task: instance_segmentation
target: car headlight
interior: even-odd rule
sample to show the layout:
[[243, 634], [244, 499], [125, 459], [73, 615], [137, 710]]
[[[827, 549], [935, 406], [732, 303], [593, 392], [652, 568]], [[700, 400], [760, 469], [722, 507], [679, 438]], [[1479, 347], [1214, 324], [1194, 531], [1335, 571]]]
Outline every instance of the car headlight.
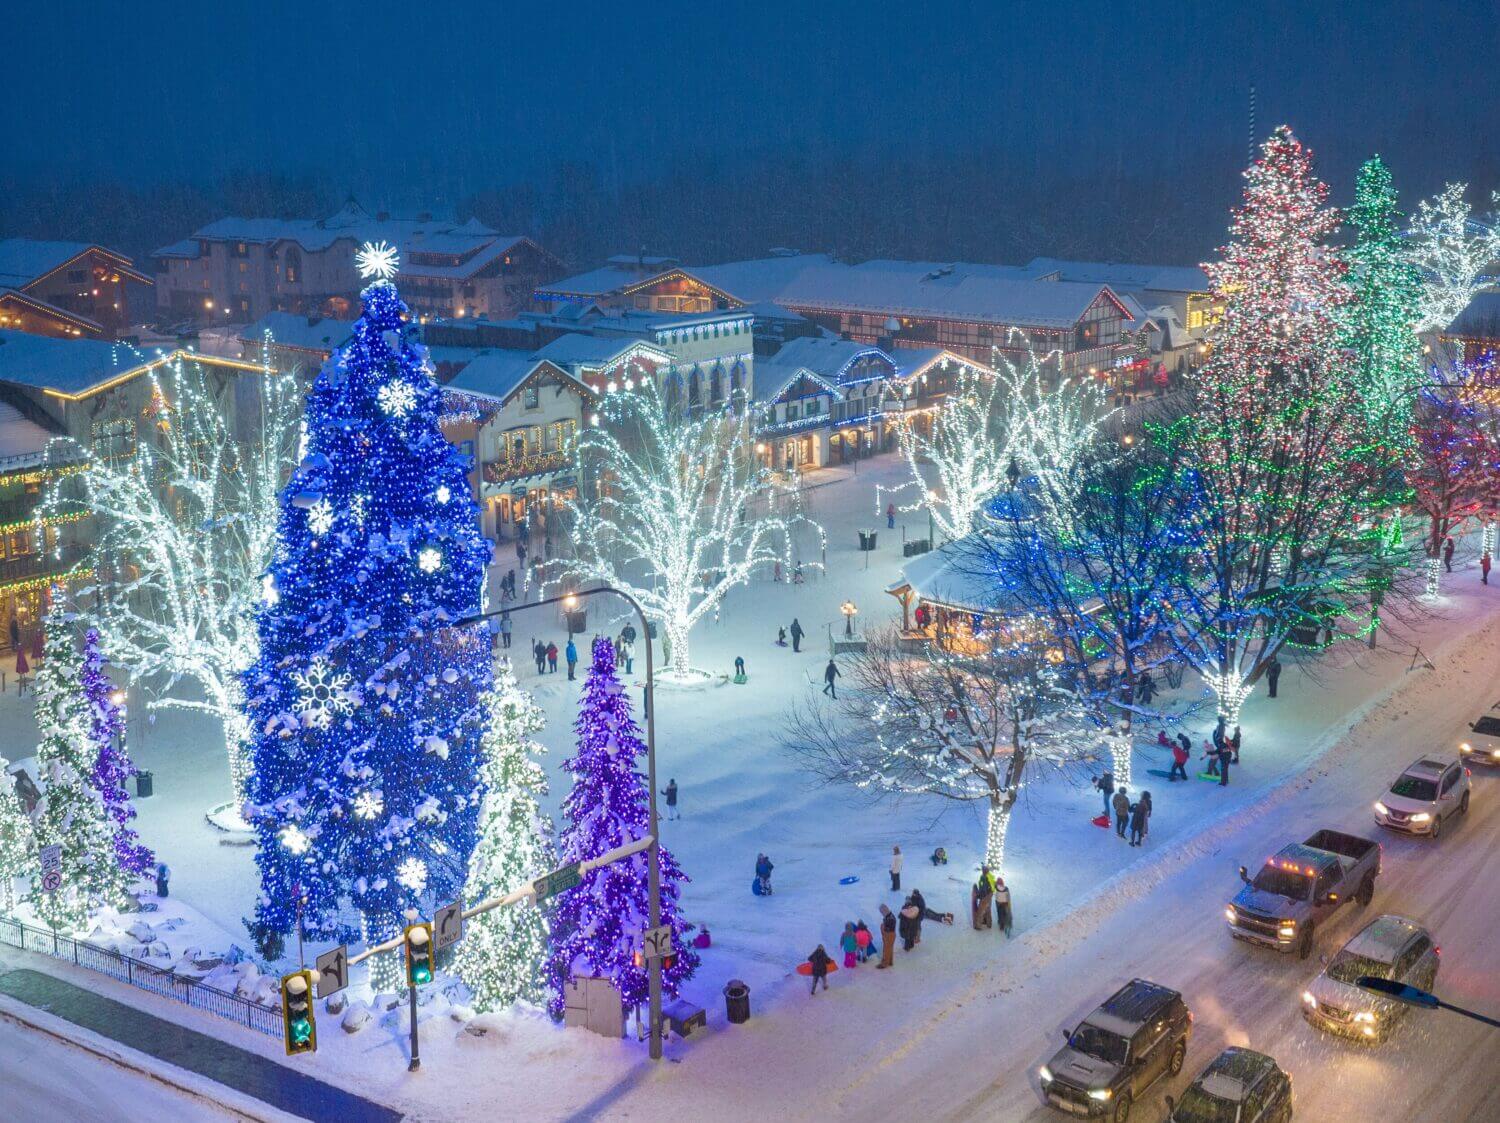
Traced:
[[1358, 1023], [1373, 1024], [1377, 1021], [1376, 1014], [1369, 1012], [1361, 1011], [1354, 1014], [1353, 1020]]
[[1088, 1094], [1092, 1099], [1100, 1101], [1108, 1101], [1112, 1096], [1112, 1089], [1100, 1089], [1090, 1090]]
[[1303, 1002], [1316, 1011], [1318, 1005], [1316, 997], [1309, 991], [1304, 991], [1302, 995]]
[[1289, 939], [1295, 936], [1296, 930], [1295, 922], [1288, 921], [1281, 924], [1278, 929], [1278, 935], [1282, 938]]
[[1047, 1065], [1041, 1065], [1038, 1071], [1039, 1078], [1044, 1083], [1048, 1083], [1052, 1082], [1054, 1077]]
[[1500, 758], [1500, 748], [1491, 751], [1492, 757]]
[[1430, 813], [1420, 812], [1411, 817], [1411, 822], [1421, 823], [1430, 821], [1432, 817]]
[[1472, 744], [1465, 742], [1460, 745], [1461, 752], [1468, 753], [1473, 751]]
[[1232, 906], [1227, 906], [1225, 909], [1225, 914], [1227, 919], [1230, 923], [1234, 923], [1237, 919], [1237, 914]]
[[1377, 800], [1374, 804], [1374, 810], [1380, 815], [1384, 816], [1389, 814], [1389, 810], [1382, 802]]

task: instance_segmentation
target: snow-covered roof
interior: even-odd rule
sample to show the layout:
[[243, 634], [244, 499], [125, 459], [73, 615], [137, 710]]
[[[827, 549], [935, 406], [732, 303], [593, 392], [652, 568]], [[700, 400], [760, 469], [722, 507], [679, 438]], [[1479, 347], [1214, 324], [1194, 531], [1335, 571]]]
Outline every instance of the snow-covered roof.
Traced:
[[10, 404], [0, 401], [0, 473], [30, 466], [43, 462], [49, 444], [57, 437], [64, 435], [60, 430], [54, 431], [27, 417]]
[[536, 289], [538, 297], [553, 294], [572, 296], [603, 296], [618, 292], [622, 289], [643, 279], [643, 274], [637, 271], [607, 266], [546, 284]]
[[920, 601], [944, 607], [983, 613], [993, 613], [1005, 607], [1003, 595], [992, 578], [978, 572], [977, 560], [972, 544], [964, 540], [946, 543], [927, 553], [916, 556], [902, 566], [900, 578], [887, 587], [887, 592], [896, 593], [908, 588]]
[[38, 278], [53, 271], [62, 265], [93, 248], [91, 244], [65, 241], [46, 241], [21, 238], [12, 238], [0, 241], [0, 286], [24, 288]]
[[19, 304], [30, 308], [45, 315], [83, 327], [96, 334], [103, 333], [103, 326], [94, 319], [61, 307], [34, 294], [17, 288], [0, 287], [0, 304]]
[[619, 360], [634, 349], [648, 348], [664, 360], [669, 356], [636, 339], [625, 339], [597, 336], [578, 333], [570, 333], [553, 340], [533, 353], [534, 358], [547, 359], [561, 366], [582, 365], [595, 368], [611, 364]]
[[522, 351], [493, 348], [478, 351], [444, 387], [474, 393], [502, 401], [522, 383], [528, 375], [544, 362]]
[[1120, 289], [1191, 293], [1207, 293], [1210, 288], [1208, 276], [1200, 266], [1169, 266], [1150, 264], [1104, 263], [1042, 257], [1037, 257], [1021, 268], [1034, 277], [1055, 275], [1062, 281], [1097, 283]]
[[1036, 279], [1028, 267], [964, 262], [911, 261], [895, 259], [871, 259], [853, 267], [862, 271], [878, 271], [900, 273], [937, 280], [949, 278], [957, 279], [967, 276], [985, 276], [997, 279], [1026, 280]]
[[790, 340], [766, 362], [780, 366], [808, 369], [832, 381], [841, 380], [846, 370], [857, 360], [868, 355], [877, 357], [890, 364], [894, 373], [895, 363], [886, 352], [869, 344], [830, 336], [804, 336]]
[[[529, 238], [517, 235], [501, 235], [475, 253], [476, 238], [472, 236], [438, 235], [430, 239], [411, 243], [401, 271], [402, 276], [461, 279], [473, 276], [522, 243], [534, 245]], [[429, 253], [461, 255], [467, 253], [472, 255], [458, 264], [429, 264], [420, 260], [421, 255]]]
[[627, 254], [618, 254], [608, 258], [606, 264], [618, 266], [625, 268], [635, 268], [640, 272], [651, 271], [664, 271], [680, 264], [679, 260], [673, 257]]
[[1015, 280], [983, 275], [947, 276], [932, 281], [915, 273], [832, 265], [806, 268], [788, 283], [776, 299], [798, 310], [844, 311], [1030, 327], [1064, 329], [1073, 327], [1102, 293], [1114, 296], [1104, 284]]
[[1484, 291], [1476, 294], [1466, 308], [1448, 325], [1445, 334], [1472, 338], [1489, 339], [1500, 338], [1500, 291]]
[[943, 348], [912, 348], [896, 347], [889, 354], [896, 365], [898, 377], [905, 379], [920, 375], [935, 366], [959, 365], [981, 373], [994, 373], [992, 368]]
[[148, 364], [152, 359], [127, 345], [91, 339], [59, 339], [0, 329], [0, 381], [76, 393]]
[[240, 331], [238, 338], [247, 343], [261, 344], [267, 331], [271, 334], [273, 344], [318, 352], [331, 352], [351, 337], [353, 322], [329, 318], [311, 317], [283, 312], [272, 312]]
[[832, 260], [827, 254], [791, 254], [713, 265], [698, 265], [686, 267], [685, 271], [746, 304], [777, 300], [788, 284], [802, 272], [811, 267], [832, 265]]

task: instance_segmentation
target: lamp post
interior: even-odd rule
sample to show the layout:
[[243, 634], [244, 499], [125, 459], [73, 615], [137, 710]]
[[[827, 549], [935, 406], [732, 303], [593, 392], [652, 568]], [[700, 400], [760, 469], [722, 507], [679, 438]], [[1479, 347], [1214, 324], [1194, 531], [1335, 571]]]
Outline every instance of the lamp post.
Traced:
[[[508, 611], [516, 612], [560, 603], [569, 611], [583, 598], [601, 594], [613, 594], [624, 600], [634, 611], [640, 621], [646, 656], [645, 708], [646, 716], [647, 773], [651, 842], [647, 852], [648, 872], [648, 924], [653, 930], [660, 925], [661, 893], [660, 880], [659, 835], [660, 823], [657, 810], [657, 784], [654, 721], [654, 664], [649, 626], [644, 610], [636, 599], [620, 589], [608, 585], [548, 598], [529, 604], [498, 609], [465, 616], [454, 623], [455, 627], [488, 621]], [[662, 1031], [662, 961], [658, 957], [648, 960], [649, 1054], [652, 1060], [660, 1060], [663, 1054]]]
[[845, 636], [853, 638], [852, 626], [853, 620], [858, 611], [857, 607], [851, 599], [847, 599], [840, 607], [840, 611], [845, 615], [846, 621]]

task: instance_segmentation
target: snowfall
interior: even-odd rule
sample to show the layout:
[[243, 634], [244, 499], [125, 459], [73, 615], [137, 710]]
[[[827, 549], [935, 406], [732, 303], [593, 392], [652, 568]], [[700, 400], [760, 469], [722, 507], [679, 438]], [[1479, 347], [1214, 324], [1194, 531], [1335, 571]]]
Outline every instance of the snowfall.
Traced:
[[[788, 703], [819, 698], [831, 635], [843, 631], [840, 603], [853, 599], [861, 628], [896, 622], [900, 606], [884, 590], [900, 573], [903, 539], [927, 536], [925, 513], [901, 514], [893, 531], [876, 512], [876, 486], [900, 483], [905, 466], [888, 456], [806, 476], [805, 511], [828, 531], [826, 559], [811, 535], [798, 544], [807, 579], [802, 586], [762, 579], [732, 592], [717, 616], [694, 629], [691, 662], [715, 674], [709, 686], [658, 689], [658, 780], [679, 783], [681, 819], [662, 823], [661, 836], [692, 880], [682, 893], [685, 917], [713, 935], [684, 997], [708, 1010], [708, 1027], [667, 1042], [665, 1063], [654, 1066], [634, 1031], [620, 1041], [555, 1026], [536, 1010], [472, 1016], [434, 986], [423, 995], [421, 1072], [408, 1074], [405, 1007], [376, 1002], [368, 1025], [346, 1034], [320, 1003], [318, 1054], [287, 1062], [420, 1118], [626, 1118], [752, 1118], [1043, 1117], [1031, 1073], [1055, 1048], [1058, 1031], [1131, 976], [1115, 963], [1129, 952], [1151, 957], [1157, 980], [1190, 991], [1173, 973], [1208, 979], [1244, 963], [1250, 989], [1293, 986], [1307, 974], [1232, 944], [1222, 932], [1222, 903], [1236, 889], [1235, 866], [1325, 825], [1373, 834], [1368, 803], [1400, 766], [1430, 747], [1451, 752], [1462, 723], [1500, 696], [1491, 657], [1500, 627], [1466, 541], [1432, 613], [1396, 645], [1351, 649], [1320, 661], [1313, 676], [1288, 665], [1277, 700], [1258, 690], [1243, 710], [1243, 756], [1227, 788], [1198, 781], [1168, 785], [1154, 728], [1142, 732], [1132, 791], [1151, 789], [1155, 807], [1146, 844], [1137, 850], [1089, 822], [1102, 807], [1086, 776], [1033, 775], [1009, 832], [1004, 873], [1014, 895], [1014, 938], [968, 926], [968, 897], [985, 831], [980, 813], [917, 797], [892, 805], [813, 780], [778, 743]], [[240, 919], [251, 911], [256, 879], [252, 850], [208, 825], [203, 812], [227, 798], [227, 775], [215, 726], [205, 718], [132, 704], [128, 740], [137, 765], [153, 773], [155, 794], [138, 802], [140, 832], [172, 868], [170, 898], [141, 895], [150, 913], [102, 919], [93, 938], [183, 969], [250, 946]], [[956, 914], [952, 928], [929, 922], [915, 954], [898, 953], [894, 971], [841, 970], [814, 1000], [794, 969], [819, 942], [833, 946], [848, 919], [877, 925], [879, 904], [898, 905], [886, 873], [893, 844], [905, 853], [904, 889], [921, 888], [931, 907]], [[525, 651], [532, 636], [562, 642], [562, 621], [549, 610], [515, 616], [519, 679], [545, 709], [552, 811], [566, 792], [565, 760], [581, 681], [534, 673]], [[30, 697], [16, 696], [13, 678], [0, 700], [0, 755], [22, 764], [35, 746]], [[1282, 1062], [1297, 1079], [1332, 1058], [1366, 1080], [1375, 1062], [1311, 1047], [1293, 1005]], [[1275, 1049], [1246, 1036], [1255, 1023], [1214, 1001], [1196, 1010], [1199, 1038]], [[281, 1056], [280, 1042], [178, 1006], [168, 1016], [272, 1057]], [[40, 962], [32, 965], [163, 1013], [171, 1004], [99, 977]], [[751, 987], [752, 1020], [727, 1025], [722, 988], [733, 978]], [[250, 965], [218, 968], [213, 981], [263, 994], [273, 985]], [[1475, 1003], [1500, 1007], [1493, 954], [1488, 971], [1469, 974]], [[751, 895], [754, 859], [763, 850], [775, 861], [774, 896]], [[776, 631], [798, 617], [807, 633], [800, 655], [775, 645]], [[347, 999], [359, 1010], [373, 1005], [359, 970]], [[587, 625], [614, 635], [624, 619], [593, 611]], [[1190, 675], [1173, 697], [1185, 706], [1203, 695]], [[878, 550], [860, 554], [856, 531], [878, 529]], [[735, 656], [746, 659], [748, 684], [728, 682]], [[1184, 725], [1202, 743], [1209, 709]], [[1195, 1043], [1188, 1067], [1200, 1068], [1213, 1054]], [[927, 857], [940, 845], [950, 861], [936, 868]], [[1299, 1097], [1317, 1093], [1310, 1074], [1298, 1084]], [[1399, 910], [1383, 888], [1374, 908]]]

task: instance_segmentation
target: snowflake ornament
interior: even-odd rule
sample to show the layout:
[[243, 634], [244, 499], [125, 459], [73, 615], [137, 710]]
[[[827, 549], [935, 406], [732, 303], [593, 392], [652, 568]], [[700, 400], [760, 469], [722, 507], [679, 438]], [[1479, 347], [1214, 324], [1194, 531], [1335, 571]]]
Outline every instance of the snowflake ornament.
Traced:
[[416, 405], [416, 394], [411, 385], [403, 381], [393, 380], [382, 385], [377, 392], [377, 399], [381, 409], [388, 415], [402, 419], [412, 412]]
[[365, 242], [356, 253], [355, 262], [361, 277], [378, 281], [389, 281], [398, 271], [400, 264], [399, 251], [383, 240], [377, 243]]
[[347, 693], [353, 677], [346, 672], [335, 673], [325, 659], [314, 658], [305, 672], [292, 671], [291, 677], [303, 693], [293, 707], [294, 712], [302, 714], [304, 722], [310, 727], [322, 730], [328, 728], [336, 715], [352, 712], [353, 704]]
[[451, 490], [445, 485], [440, 485], [436, 490], [435, 497], [438, 504], [445, 505], [449, 503], [451, 498]]
[[442, 552], [436, 548], [428, 546], [422, 549], [418, 554], [418, 567], [423, 573], [432, 574], [441, 568], [443, 560]]
[[304, 853], [310, 848], [310, 841], [307, 835], [298, 827], [294, 824], [289, 824], [280, 831], [278, 836], [283, 846], [293, 854], [299, 855]]
[[406, 859], [398, 866], [396, 878], [399, 883], [418, 895], [425, 890], [428, 880], [428, 869], [425, 863], [417, 858], [411, 857]]
[[307, 519], [309, 530], [316, 536], [322, 536], [331, 530], [334, 520], [334, 510], [331, 504], [325, 499], [320, 499], [307, 509]]
[[383, 798], [379, 792], [363, 791], [356, 796], [353, 805], [356, 816], [366, 820], [373, 820], [383, 811]]

